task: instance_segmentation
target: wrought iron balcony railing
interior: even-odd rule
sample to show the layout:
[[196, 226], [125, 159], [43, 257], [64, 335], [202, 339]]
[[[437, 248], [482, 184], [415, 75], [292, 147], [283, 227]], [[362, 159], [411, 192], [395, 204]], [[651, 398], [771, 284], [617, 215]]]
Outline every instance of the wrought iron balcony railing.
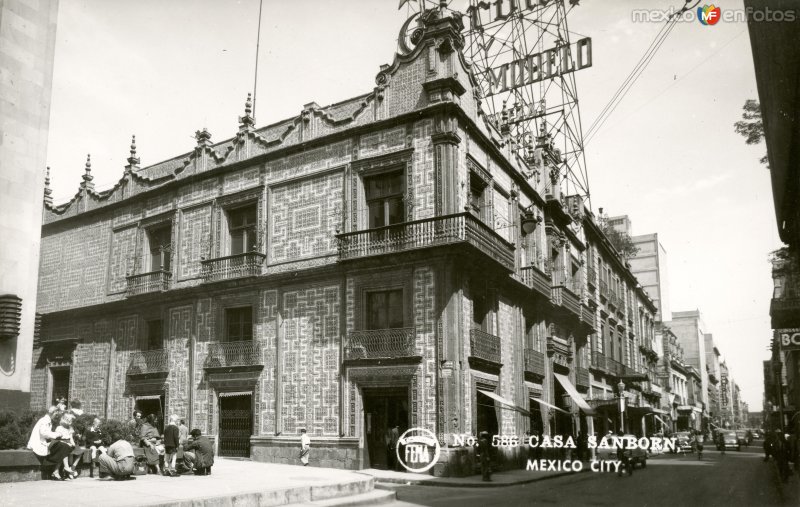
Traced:
[[208, 369], [242, 367], [263, 366], [264, 362], [262, 353], [263, 345], [262, 341], [252, 340], [240, 340], [242, 341], [224, 342], [213, 342], [208, 345], [208, 352], [203, 366]]
[[508, 270], [514, 270], [514, 246], [473, 215], [467, 212], [400, 223], [378, 228], [352, 232], [336, 235], [339, 242], [339, 255], [341, 259], [353, 259], [425, 248], [463, 243], [468, 244], [498, 262]]
[[126, 278], [127, 284], [126, 295], [129, 296], [148, 293], [164, 291], [169, 289], [172, 276], [171, 272], [164, 270], [157, 271], [133, 275], [128, 275]]
[[601, 279], [599, 283], [600, 285], [600, 295], [603, 297], [608, 298], [609, 294], [609, 291], [608, 286], [606, 281], [602, 280]]
[[392, 329], [352, 331], [348, 333], [347, 340], [344, 350], [344, 360], [377, 359], [398, 359], [419, 356], [415, 348], [416, 332], [414, 327]]
[[240, 254], [201, 261], [202, 269], [202, 276], [206, 282], [218, 281], [251, 276], [257, 276], [261, 274], [265, 255], [257, 252], [249, 252]]
[[524, 372], [543, 377], [545, 376], [545, 354], [534, 349], [526, 348], [524, 351]]
[[470, 349], [471, 357], [497, 364], [501, 364], [501, 349], [500, 338], [478, 329], [470, 329]]
[[589, 369], [581, 367], [576, 367], [575, 372], [576, 370], [576, 387], [588, 389], [590, 386], [590, 378]]
[[139, 351], [133, 352], [130, 357], [130, 361], [127, 374], [133, 376], [140, 375], [165, 374], [169, 372], [169, 352], [165, 349], [155, 349], [157, 350]]

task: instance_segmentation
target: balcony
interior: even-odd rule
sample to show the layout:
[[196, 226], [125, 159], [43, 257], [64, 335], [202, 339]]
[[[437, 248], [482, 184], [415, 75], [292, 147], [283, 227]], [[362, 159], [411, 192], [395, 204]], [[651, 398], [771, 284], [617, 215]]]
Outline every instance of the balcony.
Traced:
[[[551, 301], [553, 305], [563, 308], [575, 316], [580, 317], [581, 313], [580, 297], [575, 294], [580, 294], [579, 280], [576, 280], [567, 278], [566, 273], [563, 268], [553, 268], [552, 277]], [[578, 291], [576, 293], [576, 285]]]
[[800, 297], [785, 297], [772, 298], [770, 305], [770, 314], [773, 328], [790, 327], [795, 327], [800, 325]]
[[544, 378], [545, 374], [545, 357], [544, 353], [531, 349], [526, 348], [524, 351], [524, 371], [526, 376], [530, 375], [541, 378]]
[[128, 297], [142, 294], [158, 292], [168, 290], [171, 282], [172, 274], [168, 271], [162, 270], [152, 272], [126, 276], [127, 285], [126, 294]]
[[262, 341], [245, 340], [240, 341], [226, 342], [214, 342], [209, 344], [206, 358], [203, 367], [207, 370], [213, 370], [252, 369], [263, 368], [264, 364], [262, 351], [263, 345]]
[[576, 367], [576, 387], [589, 390], [590, 384], [590, 378], [589, 369], [581, 367]]
[[498, 368], [502, 366], [501, 359], [501, 347], [500, 338], [478, 329], [470, 329], [470, 359], [486, 365]]
[[513, 271], [515, 262], [514, 247], [489, 227], [471, 214], [467, 212], [401, 223], [378, 228], [352, 232], [337, 235], [340, 261], [450, 245], [467, 244], [500, 264], [509, 271]]
[[581, 304], [580, 318], [581, 322], [593, 330], [595, 329], [595, 312], [591, 308]]
[[419, 360], [420, 356], [416, 351], [415, 343], [416, 337], [416, 331], [414, 327], [406, 328], [353, 331], [347, 334], [347, 341], [344, 348], [344, 361], [374, 360], [392, 360], [413, 358]]
[[551, 278], [542, 270], [535, 266], [529, 266], [521, 268], [521, 278], [524, 284], [546, 298], [550, 298], [551, 294]]
[[251, 252], [201, 261], [202, 269], [202, 275], [205, 282], [212, 282], [260, 275], [262, 270], [263, 263], [266, 255], [256, 252]]
[[643, 373], [638, 373], [632, 368], [604, 355], [604, 354], [597, 352], [592, 352], [592, 360], [591, 367], [606, 374], [622, 379], [635, 380], [641, 380], [646, 379], [646, 375]]
[[133, 352], [130, 357], [130, 361], [127, 372], [128, 376], [136, 377], [145, 376], [166, 376], [169, 372], [169, 352], [165, 349], [155, 349], [157, 350], [139, 351]]

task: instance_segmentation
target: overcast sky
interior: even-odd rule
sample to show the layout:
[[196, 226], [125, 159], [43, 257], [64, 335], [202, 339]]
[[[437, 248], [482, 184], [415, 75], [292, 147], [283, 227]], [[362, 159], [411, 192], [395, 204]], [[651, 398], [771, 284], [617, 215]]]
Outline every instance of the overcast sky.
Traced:
[[[748, 146], [732, 131], [746, 98], [758, 98], [746, 23], [722, 21], [711, 27], [696, 22], [680, 22], [630, 93], [587, 148], [586, 156], [594, 210], [601, 206], [610, 215], [629, 214], [635, 235], [657, 232], [668, 254], [672, 311], [700, 309], [751, 410], [761, 410], [763, 385], [761, 360], [767, 359], [771, 332], [768, 313], [772, 284], [767, 254], [779, 246], [767, 169], [757, 163], [766, 147]], [[194, 149], [193, 132], [206, 126], [216, 142], [234, 136], [247, 93], [252, 90], [259, 0], [60, 0], [48, 154], [56, 203], [65, 201], [77, 191], [87, 154], [92, 154], [92, 169], [98, 189], [110, 187], [121, 177], [132, 133], [136, 136], [143, 167]], [[397, 11], [398, 0], [264, 0], [256, 117], [259, 127], [299, 114], [304, 104], [314, 101], [323, 106], [371, 91], [380, 65], [392, 61], [405, 11]], [[592, 122], [662, 26], [656, 23], [633, 23], [631, 10], [680, 7], [682, 0], [584, 1], [570, 13], [570, 30], [593, 38], [593, 67], [576, 72], [584, 127]], [[723, 10], [743, 9], [740, 0], [719, 2]]]

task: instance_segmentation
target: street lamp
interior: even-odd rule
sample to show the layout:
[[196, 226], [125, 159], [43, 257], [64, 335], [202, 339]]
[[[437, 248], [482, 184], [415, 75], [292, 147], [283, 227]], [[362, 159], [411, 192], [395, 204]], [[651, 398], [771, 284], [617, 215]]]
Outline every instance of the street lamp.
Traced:
[[521, 227], [523, 235], [528, 235], [534, 232], [537, 226], [542, 220], [541, 216], [534, 215], [533, 211], [530, 208], [526, 209], [521, 219]]
[[625, 430], [624, 425], [624, 414], [626, 406], [626, 399], [624, 395], [625, 384], [621, 379], [617, 386], [619, 397], [620, 426], [620, 431], [624, 434]]

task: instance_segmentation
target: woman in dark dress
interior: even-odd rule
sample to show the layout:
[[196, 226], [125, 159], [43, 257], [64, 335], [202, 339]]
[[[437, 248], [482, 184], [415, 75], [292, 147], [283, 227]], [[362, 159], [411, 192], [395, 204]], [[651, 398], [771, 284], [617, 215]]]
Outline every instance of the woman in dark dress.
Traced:
[[144, 451], [148, 466], [155, 468], [155, 473], [161, 475], [161, 470], [159, 465], [160, 457], [160, 453], [158, 448], [161, 436], [156, 426], [156, 419], [154, 414], [149, 414], [146, 418], [140, 429], [139, 434], [141, 441], [141, 445]]

